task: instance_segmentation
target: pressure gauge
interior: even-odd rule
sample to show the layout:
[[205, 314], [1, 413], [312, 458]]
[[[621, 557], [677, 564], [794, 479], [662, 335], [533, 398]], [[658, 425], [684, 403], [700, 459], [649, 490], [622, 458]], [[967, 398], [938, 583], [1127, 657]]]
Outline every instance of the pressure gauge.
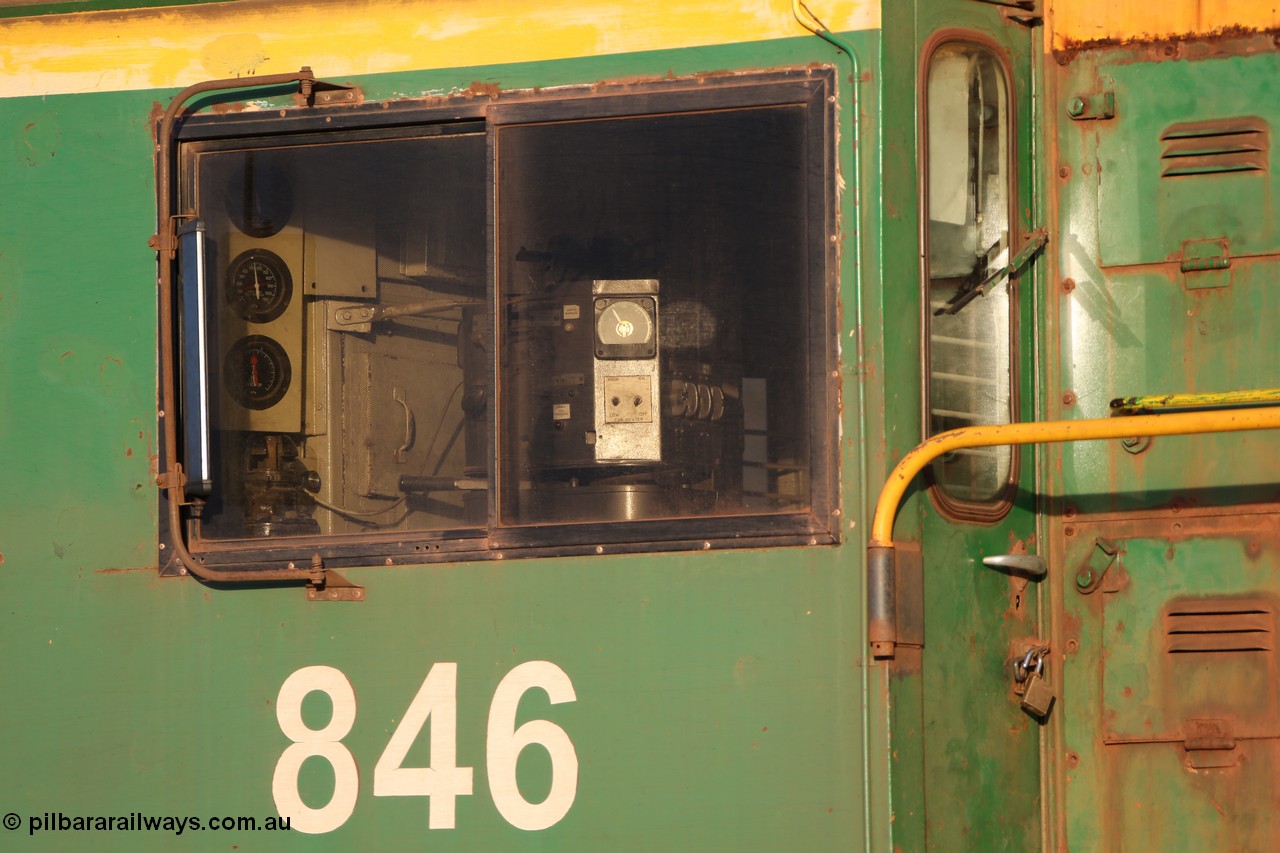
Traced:
[[291, 366], [289, 358], [283, 347], [274, 339], [261, 335], [252, 335], [242, 339], [232, 346], [226, 356], [223, 375], [230, 397], [246, 408], [256, 410], [268, 409], [280, 402], [288, 391], [291, 379]]
[[228, 270], [226, 292], [228, 301], [239, 316], [250, 322], [265, 323], [277, 319], [284, 311], [292, 298], [292, 278], [287, 265], [277, 254], [263, 249], [252, 249], [242, 253], [234, 259]]
[[655, 301], [649, 297], [622, 297], [618, 298], [598, 298], [595, 302], [596, 336], [596, 355], [602, 358], [641, 358], [652, 357], [656, 351], [656, 332]]

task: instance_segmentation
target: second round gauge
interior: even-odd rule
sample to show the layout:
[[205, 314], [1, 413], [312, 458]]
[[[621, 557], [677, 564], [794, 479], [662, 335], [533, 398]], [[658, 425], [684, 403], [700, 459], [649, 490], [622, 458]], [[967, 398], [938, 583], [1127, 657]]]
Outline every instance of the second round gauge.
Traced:
[[226, 292], [228, 301], [239, 316], [251, 322], [262, 323], [270, 322], [279, 317], [290, 303], [293, 288], [291, 275], [287, 265], [277, 254], [264, 249], [251, 249], [240, 254], [232, 262], [228, 271]]
[[287, 352], [277, 341], [262, 335], [251, 335], [236, 342], [227, 353], [224, 366], [224, 378], [228, 392], [235, 401], [246, 408], [254, 410], [263, 410], [274, 406], [283, 399], [290, 386], [292, 370]]

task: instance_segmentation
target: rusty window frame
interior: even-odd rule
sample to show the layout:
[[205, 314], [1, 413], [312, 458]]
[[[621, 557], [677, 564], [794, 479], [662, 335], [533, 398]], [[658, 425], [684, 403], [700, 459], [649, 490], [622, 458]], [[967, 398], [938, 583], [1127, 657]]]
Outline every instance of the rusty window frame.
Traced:
[[[500, 94], [484, 101], [468, 97], [421, 102], [375, 103], [329, 111], [302, 109], [190, 116], [176, 132], [180, 151], [189, 144], [336, 137], [340, 132], [367, 138], [397, 138], [408, 129], [427, 125], [482, 124], [490, 146], [486, 192], [490, 198], [486, 240], [489, 268], [487, 287], [490, 313], [495, 303], [494, 140], [499, 127], [526, 123], [738, 109], [783, 104], [806, 104], [806, 161], [809, 165], [809, 281], [806, 285], [809, 349], [806, 359], [810, 400], [803, 427], [810, 440], [808, 508], [798, 511], [733, 515], [710, 515], [622, 522], [559, 522], [540, 525], [502, 526], [491, 487], [487, 521], [482, 526], [451, 529], [297, 536], [275, 541], [247, 539], [200, 539], [193, 535], [199, 522], [186, 516], [187, 531], [172, 531], [161, 521], [161, 543], [182, 535], [201, 564], [231, 570], [305, 564], [317, 555], [330, 567], [428, 563], [509, 557], [698, 550], [713, 548], [827, 544], [839, 541], [837, 432], [838, 379], [831, 375], [836, 362], [838, 268], [834, 244], [825, 237], [836, 230], [835, 74], [828, 68], [810, 68], [745, 74]], [[495, 460], [498, 455], [497, 414], [490, 406], [487, 441]]]
[[[1008, 53], [994, 40], [981, 32], [959, 29], [944, 29], [933, 34], [922, 47], [917, 82], [919, 140], [918, 144], [919, 216], [922, 369], [921, 374], [921, 440], [934, 434], [930, 428], [932, 355], [930, 341], [932, 314], [929, 297], [930, 284], [928, 123], [929, 119], [928, 79], [934, 58], [943, 47], [965, 46], [984, 51], [994, 60], [1004, 79], [1007, 103], [1007, 134], [1006, 145], [1008, 240], [1010, 248], [1021, 244], [1022, 235], [1017, 214], [1019, 186], [1016, 138], [1018, 125], [1016, 83]], [[1011, 446], [1007, 480], [995, 498], [987, 501], [966, 501], [947, 494], [934, 475], [932, 465], [924, 473], [930, 502], [942, 516], [957, 521], [992, 524], [1004, 518], [1012, 508], [1021, 472], [1021, 454]], [[1021, 403], [1019, 391], [1019, 294], [1011, 280], [1005, 284], [1009, 289], [1008, 345], [1009, 349], [1009, 423], [1018, 423]]]

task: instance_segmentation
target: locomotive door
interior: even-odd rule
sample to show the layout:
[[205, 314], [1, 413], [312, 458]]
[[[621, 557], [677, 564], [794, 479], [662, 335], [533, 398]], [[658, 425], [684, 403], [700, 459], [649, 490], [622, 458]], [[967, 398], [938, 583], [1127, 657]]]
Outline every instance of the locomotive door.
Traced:
[[[1055, 579], [1055, 651], [1063, 672], [1055, 779], [1064, 820], [1054, 847], [1073, 850], [1273, 850], [1280, 832], [1280, 688], [1275, 637], [1280, 609], [1280, 544], [1275, 511], [1278, 435], [1262, 432], [1081, 443], [1050, 451], [1062, 510], [1049, 517]], [[1268, 148], [1280, 111], [1264, 94], [1280, 68], [1273, 50], [1234, 55], [1229, 41], [1207, 55], [1170, 57], [1172, 47], [1101, 50], [1070, 59], [1057, 70], [1062, 240], [1056, 251], [1063, 279], [1073, 283], [1058, 299], [1060, 364], [1049, 396], [1051, 419], [1104, 417], [1112, 398], [1179, 392], [1201, 394], [1275, 386], [1273, 318], [1280, 312], [1280, 228], [1270, 213], [1278, 186]]]
[[[918, 55], [923, 377], [923, 438], [960, 427], [1034, 420], [1032, 274], [1042, 243], [1033, 201], [1031, 48], [1039, 30], [1010, 15], [1008, 6], [964, 0], [922, 8]], [[920, 500], [923, 577], [924, 649], [921, 658], [925, 847], [949, 849], [1034, 849], [1040, 841], [1039, 720], [1022, 709], [1011, 675], [1013, 658], [1038, 645], [1037, 591], [1042, 575], [1035, 563], [1034, 456], [1023, 448], [996, 447], [956, 451], [935, 461], [927, 472], [928, 494]]]

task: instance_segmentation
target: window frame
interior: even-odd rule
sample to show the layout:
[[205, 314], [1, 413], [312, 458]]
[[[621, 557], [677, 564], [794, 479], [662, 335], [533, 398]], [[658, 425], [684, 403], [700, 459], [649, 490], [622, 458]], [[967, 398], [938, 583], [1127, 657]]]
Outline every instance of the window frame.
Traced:
[[[486, 137], [486, 270], [488, 373], [494, 404], [487, 409], [487, 445], [492, 459], [487, 518], [481, 526], [295, 536], [278, 539], [201, 539], [197, 520], [188, 511], [180, 534], [192, 556], [204, 566], [229, 570], [308, 565], [316, 553], [330, 567], [405, 564], [518, 557], [829, 544], [840, 541], [838, 433], [838, 234], [835, 132], [835, 73], [829, 66], [622, 84], [606, 84], [439, 99], [191, 116], [182, 121], [175, 134], [180, 189], [192, 179], [186, 167], [193, 146], [211, 143], [280, 144], [296, 139], [336, 141], [348, 133], [395, 136], [414, 127], [471, 124]], [[502, 397], [499, 328], [497, 145], [502, 128], [537, 123], [734, 110], [778, 105], [805, 106], [808, 280], [804, 283], [808, 342], [805, 371], [809, 385], [805, 428], [809, 442], [808, 508], [789, 512], [699, 516], [619, 522], [502, 523], [497, 488]], [[161, 521], [161, 544], [177, 534]], [[167, 520], [167, 491], [161, 490], [161, 519]], [[161, 447], [161, 468], [175, 449]], [[159, 354], [178, 364], [175, 352]]]
[[[937, 434], [930, 430], [932, 351], [930, 342], [932, 323], [929, 295], [930, 288], [928, 84], [932, 61], [942, 48], [957, 45], [973, 47], [987, 52], [995, 61], [1004, 79], [1007, 97], [1008, 128], [1006, 142], [1009, 257], [1014, 255], [1025, 237], [1017, 213], [1021, 187], [1018, 180], [1017, 137], [1018, 126], [1017, 91], [1009, 54], [993, 39], [981, 32], [952, 28], [935, 32], [922, 47], [917, 81], [918, 117], [918, 179], [921, 327], [921, 441]], [[1008, 478], [997, 497], [989, 501], [964, 501], [947, 494], [929, 466], [924, 471], [926, 490], [932, 505], [939, 514], [953, 521], [994, 524], [1002, 520], [1012, 510], [1021, 473], [1021, 455], [1015, 447], [1007, 446], [1010, 457]], [[1021, 422], [1021, 393], [1020, 299], [1017, 285], [1018, 275], [1007, 277], [1005, 286], [1009, 288], [1009, 318], [1007, 331], [1009, 347], [1009, 423]]]

